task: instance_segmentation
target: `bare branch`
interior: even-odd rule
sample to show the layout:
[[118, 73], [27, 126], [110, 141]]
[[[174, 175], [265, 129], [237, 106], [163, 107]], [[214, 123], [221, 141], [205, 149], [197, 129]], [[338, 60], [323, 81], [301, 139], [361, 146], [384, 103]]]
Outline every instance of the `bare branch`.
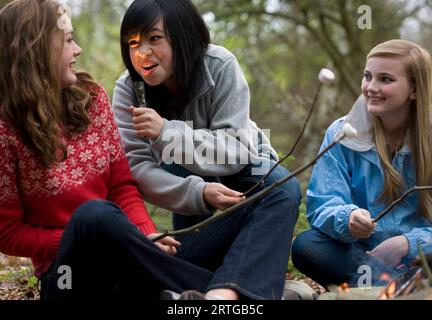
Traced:
[[432, 186], [415, 186], [405, 192], [402, 196], [392, 202], [392, 204], [385, 209], [376, 216], [372, 221], [374, 223], [378, 222], [381, 218], [382, 218], [389, 212], [399, 203], [403, 201], [408, 195], [415, 191], [423, 191], [432, 190]]
[[274, 165], [272, 167], [267, 174], [262, 177], [256, 184], [244, 193], [244, 196], [247, 196], [252, 192], [259, 186], [260, 186], [263, 181], [275, 170], [277, 166], [287, 159], [294, 151], [304, 133], [304, 132], [311, 117], [315, 108], [318, 98], [320, 92], [322, 87], [322, 83], [320, 82], [318, 87], [315, 93], [313, 101], [308, 113], [307, 117], [303, 125], [302, 129], [296, 139], [295, 142], [289, 152], [283, 157]]

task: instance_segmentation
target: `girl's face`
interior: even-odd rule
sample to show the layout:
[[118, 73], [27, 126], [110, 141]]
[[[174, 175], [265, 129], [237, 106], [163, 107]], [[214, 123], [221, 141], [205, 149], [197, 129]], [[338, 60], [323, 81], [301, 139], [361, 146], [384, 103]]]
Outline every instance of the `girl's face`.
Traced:
[[[71, 22], [67, 16], [63, 15], [61, 18], [63, 22], [63, 26], [62, 30], [58, 33], [54, 36], [53, 43], [53, 49], [56, 53], [61, 52], [59, 57], [57, 53], [52, 56], [56, 59], [55, 63], [59, 73], [60, 85], [62, 89], [71, 86], [77, 82], [76, 71], [73, 66], [76, 62], [76, 57], [80, 55], [81, 49], [75, 42], [73, 38], [73, 28]], [[63, 40], [60, 32], [64, 32]]]
[[389, 120], [393, 122], [402, 122], [409, 116], [411, 103], [416, 99], [415, 91], [409, 80], [402, 60], [397, 58], [383, 57], [371, 57], [367, 62], [361, 87], [367, 106], [368, 112], [379, 117], [384, 121]]
[[137, 34], [130, 38], [128, 42], [129, 46], [129, 52], [132, 63], [136, 71], [148, 85], [153, 86], [164, 84], [168, 89], [173, 90], [171, 82], [173, 70], [173, 56], [172, 49], [165, 32], [162, 18], [151, 28], [151, 30], [144, 35]]

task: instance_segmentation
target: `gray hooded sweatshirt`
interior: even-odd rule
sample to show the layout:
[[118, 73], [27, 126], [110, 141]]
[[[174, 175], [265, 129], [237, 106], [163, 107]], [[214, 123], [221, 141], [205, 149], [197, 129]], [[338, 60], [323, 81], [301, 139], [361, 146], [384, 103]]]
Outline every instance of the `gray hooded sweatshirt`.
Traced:
[[[132, 173], [138, 182], [139, 188], [145, 200], [162, 208], [186, 215], [205, 214], [211, 212], [204, 202], [203, 193], [206, 183], [200, 176], [224, 176], [238, 173], [247, 163], [262, 164], [268, 163], [270, 158], [277, 159], [277, 155], [266, 136], [249, 117], [250, 94], [246, 80], [235, 56], [223, 47], [210, 45], [204, 57], [204, 79], [201, 88], [188, 105], [180, 118], [172, 120], [164, 119], [164, 125], [158, 138], [154, 140], [139, 138], [133, 126], [132, 117], [129, 106], [137, 106], [137, 101], [128, 70], [118, 79], [114, 90], [112, 106]], [[160, 167], [162, 160], [166, 163], [177, 163], [194, 174], [185, 178], [173, 175]]]

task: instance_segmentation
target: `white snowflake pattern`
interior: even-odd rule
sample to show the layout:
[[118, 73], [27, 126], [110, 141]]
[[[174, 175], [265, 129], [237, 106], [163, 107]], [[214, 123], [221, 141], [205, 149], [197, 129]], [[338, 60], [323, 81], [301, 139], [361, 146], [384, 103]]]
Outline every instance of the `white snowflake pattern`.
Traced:
[[98, 156], [102, 154], [102, 151], [100, 147], [98, 146], [96, 146], [95, 149], [95, 154]]
[[110, 145], [110, 154], [113, 158], [117, 155], [118, 151], [118, 148], [116, 146], [112, 145]]
[[82, 152], [79, 157], [82, 162], [87, 162], [92, 160], [93, 156], [92, 152], [90, 151], [92, 150], [86, 150]]
[[105, 140], [102, 145], [103, 149], [106, 151], [110, 150], [110, 145], [109, 141]]
[[106, 125], [106, 130], [107, 128], [108, 132], [112, 132], [114, 128], [113, 129], [113, 124], [110, 122], [109, 121]]
[[[24, 156], [28, 158], [30, 158], [32, 155], [31, 151], [26, 147], [24, 149]], [[34, 164], [34, 161], [33, 162]]]
[[34, 169], [29, 172], [29, 175], [32, 180], [39, 180], [42, 176], [42, 170], [40, 169]]
[[66, 162], [62, 162], [58, 164], [56, 168], [56, 170], [58, 173], [62, 173], [66, 171], [67, 171], [68, 168]]
[[105, 167], [107, 162], [107, 158], [105, 157], [101, 157], [96, 161], [96, 165], [98, 169], [101, 169]]
[[91, 145], [92, 145], [96, 144], [99, 140], [100, 139], [97, 133], [92, 133], [94, 134], [89, 135], [87, 138], [88, 143]]
[[13, 173], [14, 172], [16, 167], [14, 163], [7, 163], [9, 164], [5, 164], [5, 170], [10, 173]]
[[77, 144], [77, 145], [80, 151], [81, 150], [86, 149], [87, 147], [86, 143], [82, 140], [80, 140]]
[[22, 181], [21, 185], [23, 189], [27, 191], [30, 190], [31, 186], [29, 181], [25, 180], [23, 181]]
[[77, 165], [77, 159], [73, 158], [71, 158], [70, 161], [70, 165], [73, 167]]
[[84, 175], [84, 170], [81, 168], [75, 168], [77, 169], [73, 169], [70, 174], [71, 174], [71, 177], [76, 180], [83, 177]]
[[60, 187], [61, 182], [59, 177], [55, 177], [48, 179], [46, 182], [46, 187], [49, 189], [56, 189]]
[[73, 155], [75, 153], [76, 149], [73, 145], [69, 145], [67, 149], [67, 151], [69, 155]]
[[96, 126], [97, 127], [101, 127], [103, 123], [103, 119], [99, 116], [98, 116], [93, 120], [95, 121], [93, 121]]
[[11, 185], [11, 181], [10, 177], [6, 176], [1, 176], [0, 179], [0, 188], [6, 188], [10, 186]]

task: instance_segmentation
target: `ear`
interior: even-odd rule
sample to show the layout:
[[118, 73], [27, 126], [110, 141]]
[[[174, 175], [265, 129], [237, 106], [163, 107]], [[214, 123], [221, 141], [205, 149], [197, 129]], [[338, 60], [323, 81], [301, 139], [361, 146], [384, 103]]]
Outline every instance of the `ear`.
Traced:
[[414, 88], [413, 88], [409, 96], [409, 99], [414, 100], [416, 100], [416, 93]]

